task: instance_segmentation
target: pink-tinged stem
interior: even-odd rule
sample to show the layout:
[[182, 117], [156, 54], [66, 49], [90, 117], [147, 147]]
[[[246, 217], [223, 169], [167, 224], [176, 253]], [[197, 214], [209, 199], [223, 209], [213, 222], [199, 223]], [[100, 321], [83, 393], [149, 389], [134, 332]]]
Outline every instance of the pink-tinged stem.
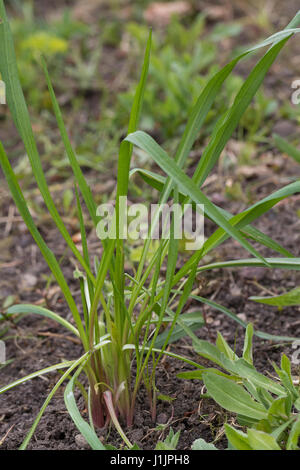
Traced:
[[112, 420], [118, 432], [124, 441], [128, 448], [132, 448], [132, 445], [126, 436], [118, 420], [113, 402], [112, 395], [111, 391], [107, 390], [103, 394], [104, 399], [109, 413]]

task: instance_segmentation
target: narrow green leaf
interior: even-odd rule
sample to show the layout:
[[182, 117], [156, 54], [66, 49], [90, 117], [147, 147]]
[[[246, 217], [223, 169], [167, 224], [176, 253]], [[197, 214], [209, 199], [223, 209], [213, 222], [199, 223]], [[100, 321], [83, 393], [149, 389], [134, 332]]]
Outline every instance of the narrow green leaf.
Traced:
[[96, 226], [97, 219], [96, 214], [96, 204], [92, 195], [91, 189], [87, 183], [85, 178], [78, 163], [75, 153], [73, 149], [67, 133], [60, 108], [57, 100], [55, 94], [48, 71], [46, 63], [43, 57], [41, 59], [43, 69], [46, 79], [54, 112], [67, 155], [69, 159], [71, 167], [89, 212], [90, 216]]
[[281, 307], [300, 305], [300, 288], [295, 288], [288, 292], [287, 293], [276, 296], [269, 296], [265, 297], [253, 296], [248, 299], [256, 302], [274, 306]]
[[[198, 272], [204, 271], [210, 269], [230, 268], [247, 267], [264, 267], [264, 263], [252, 258], [253, 259], [243, 259], [212, 263], [202, 266], [198, 268]], [[279, 258], [266, 258], [268, 263], [272, 268], [283, 269], [300, 270], [300, 258]], [[185, 266], [185, 271], [187, 268]], [[180, 271], [180, 276], [182, 273]]]
[[[155, 344], [155, 348], [162, 348], [162, 347], [167, 339], [167, 345], [177, 341], [186, 335], [185, 331], [180, 325], [176, 325], [171, 333], [169, 329], [167, 329], [162, 333], [158, 335]], [[182, 321], [186, 323], [192, 331], [194, 331], [204, 326], [204, 321], [203, 316], [199, 312], [196, 316], [194, 311], [190, 316], [187, 312], [181, 316]]]
[[217, 332], [217, 336], [216, 345], [219, 350], [229, 359], [232, 361], [238, 358], [238, 357], [232, 349], [228, 344], [220, 332]]
[[66, 328], [75, 335], [79, 336], [78, 330], [70, 323], [65, 319], [61, 317], [57, 314], [45, 308], [39, 306], [28, 304], [19, 304], [11, 307], [6, 310], [6, 315], [23, 314], [35, 314], [47, 317], [55, 321], [60, 324]]
[[221, 227], [230, 235], [238, 241], [245, 249], [264, 262], [263, 258], [241, 235], [220, 213], [213, 203], [209, 200], [189, 177], [185, 175], [185, 174], [167, 154], [149, 135], [141, 131], [138, 131], [127, 136], [125, 140], [136, 145], [148, 153], [154, 160], [176, 183], [179, 189], [186, 193], [196, 204], [204, 204], [206, 210], [208, 214], [217, 225]]
[[299, 446], [300, 428], [300, 418], [298, 418], [296, 422], [293, 425], [290, 431], [289, 437], [286, 446], [286, 450], [299, 450]]
[[274, 142], [278, 149], [284, 153], [285, 153], [290, 156], [298, 163], [300, 163], [300, 150], [299, 150], [288, 142], [288, 141], [277, 134], [273, 134]]
[[64, 362], [56, 364], [40, 370], [36, 371], [13, 382], [7, 385], [0, 388], [0, 394], [1, 394], [9, 390], [30, 380], [36, 377], [38, 377], [48, 373], [51, 372], [62, 369], [67, 368], [73, 365], [74, 361], [64, 361]]
[[201, 369], [197, 369], [193, 371], [189, 371], [178, 373], [176, 377], [187, 380], [203, 380], [203, 376], [202, 378], [203, 373], [208, 372], [212, 372], [223, 377], [225, 377], [230, 380], [235, 380], [235, 381], [239, 379], [237, 376], [229, 375], [222, 372], [218, 369], [212, 368], [206, 368], [202, 367]]
[[226, 119], [220, 118], [209, 144], [205, 150], [193, 176], [193, 181], [201, 187], [211, 170], [214, 166], [226, 144], [234, 131], [243, 114], [247, 108], [263, 81], [267, 72], [289, 37], [288, 36], [273, 45], [253, 69], [243, 84], [234, 101], [233, 105], [226, 115]]
[[[116, 297], [115, 308], [116, 322], [123, 330], [124, 316], [124, 310], [121, 304], [121, 300], [124, 296], [125, 277], [124, 274], [124, 255], [123, 240], [120, 236], [119, 218], [120, 210], [120, 197], [127, 196], [128, 189], [130, 165], [132, 154], [132, 145], [128, 142], [123, 141], [120, 146], [118, 164], [116, 203], [116, 234], [117, 238], [116, 245], [116, 257], [115, 280], [116, 289], [115, 292]], [[144, 95], [149, 68], [152, 39], [152, 31], [150, 30], [144, 57], [144, 61], [141, 76], [135, 95], [131, 111], [128, 129], [128, 133], [134, 132], [137, 128], [141, 111]]]
[[248, 363], [252, 365], [253, 364], [252, 345], [252, 341], [254, 330], [253, 331], [253, 326], [252, 324], [248, 324], [246, 330], [245, 338], [244, 342], [243, 353], [243, 357]]
[[16, 205], [31, 234], [39, 248], [48, 265], [63, 293], [71, 311], [81, 338], [86, 349], [88, 349], [87, 341], [78, 310], [75, 302], [59, 265], [52, 251], [48, 247], [34, 223], [26, 202], [19, 185], [16, 177], [11, 167], [1, 142], [0, 143], [0, 163]]

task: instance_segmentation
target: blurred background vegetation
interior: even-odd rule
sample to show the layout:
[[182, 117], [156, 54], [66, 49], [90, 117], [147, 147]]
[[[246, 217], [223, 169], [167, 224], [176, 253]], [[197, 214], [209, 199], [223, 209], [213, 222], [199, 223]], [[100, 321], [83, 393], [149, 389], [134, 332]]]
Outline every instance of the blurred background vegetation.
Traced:
[[[80, 163], [88, 171], [99, 170], [106, 176], [116, 164], [119, 140], [126, 134], [129, 112], [137, 82], [149, 27], [153, 28], [153, 46], [150, 71], [140, 127], [150, 133], [171, 152], [175, 149], [183, 130], [189, 111], [206, 82], [220, 67], [240, 50], [286, 25], [297, 9], [297, 2], [291, 1], [283, 5], [275, 0], [266, 2], [238, 0], [232, 1], [175, 1], [155, 2], [148, 0], [131, 1], [125, 0], [76, 0], [72, 1], [20, 0], [7, 0], [22, 83], [31, 112], [33, 125], [43, 156], [43, 161], [49, 177], [56, 183], [69, 176], [68, 164], [53, 116], [45, 79], [40, 64], [40, 54], [45, 56], [58, 99], [63, 109], [65, 120]], [[221, 161], [225, 168], [237, 165], [256, 165], [260, 154], [272, 145], [273, 130], [295, 142], [300, 116], [299, 107], [290, 103], [291, 85], [299, 65], [299, 55], [294, 57], [288, 49], [289, 70], [277, 63], [264, 86], [243, 118], [236, 132], [232, 146]], [[250, 64], [246, 62], [241, 64], [226, 83], [199, 136], [194, 154], [198, 158], [218, 116], [224, 112], [233, 99], [249, 70]], [[23, 178], [31, 171], [8, 116], [8, 111], [0, 108], [1, 127], [0, 136], [10, 151], [11, 158], [17, 158], [17, 173]], [[148, 166], [147, 157], [140, 152], [136, 157], [144, 167]], [[239, 187], [235, 187], [236, 195], [241, 196]]]

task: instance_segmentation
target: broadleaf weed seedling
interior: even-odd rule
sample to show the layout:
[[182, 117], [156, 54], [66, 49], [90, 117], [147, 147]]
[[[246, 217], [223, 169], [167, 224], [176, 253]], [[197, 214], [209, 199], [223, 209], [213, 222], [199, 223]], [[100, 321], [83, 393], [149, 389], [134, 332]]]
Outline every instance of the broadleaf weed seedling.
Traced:
[[299, 450], [300, 422], [300, 401], [299, 378], [292, 375], [291, 362], [286, 355], [282, 354], [280, 367], [272, 363], [274, 370], [278, 376], [276, 380], [257, 371], [253, 363], [253, 346], [252, 342], [253, 334], [253, 324], [247, 324], [242, 356], [239, 357], [219, 332], [215, 346], [204, 340], [198, 340], [194, 342], [194, 346], [199, 355], [213, 362], [216, 366], [221, 367], [222, 371], [214, 367], [203, 367], [194, 371], [185, 372], [178, 375], [180, 378], [202, 380], [206, 387], [208, 396], [212, 398], [224, 409], [236, 414], [238, 426], [246, 428], [247, 434], [225, 423], [224, 427], [230, 448], [238, 450]]
[[[7, 309], [6, 314], [35, 314], [51, 318], [72, 332], [82, 342], [83, 354], [77, 359], [52, 365], [1, 388], [1, 393], [35, 377], [54, 371], [62, 371], [62, 375], [46, 399], [21, 447], [26, 448], [48, 404], [59, 387], [67, 380], [64, 397], [67, 409], [75, 424], [93, 449], [105, 449], [95, 433], [95, 427], [103, 427], [112, 421], [128, 448], [132, 446], [121, 426], [125, 423], [129, 426], [133, 423], [136, 397], [143, 382], [148, 392], [153, 419], [155, 419], [157, 389], [155, 383], [156, 370], [163, 353], [197, 367], [201, 367], [189, 359], [166, 349], [176, 328], [176, 338], [186, 334], [193, 338], [194, 334], [182, 313], [189, 298], [219, 309], [245, 326], [241, 320], [225, 308], [199, 296], [193, 289], [195, 276], [204, 270], [230, 266], [275, 266], [290, 269], [300, 269], [300, 260], [250, 224], [282, 199], [300, 191], [300, 181], [288, 185], [234, 216], [212, 203], [201, 190], [202, 186], [261, 84], [268, 70], [289, 38], [300, 31], [296, 27], [300, 19], [299, 13], [287, 28], [239, 55], [213, 76], [203, 89], [190, 115], [174, 159], [170, 157], [147, 133], [137, 131], [149, 67], [152, 33], [149, 34], [140, 81], [137, 88], [130, 115], [127, 136], [120, 144], [115, 208], [116, 238], [103, 238], [99, 260], [92, 266], [87, 239], [82, 198], [95, 228], [99, 222], [96, 204], [90, 187], [81, 170], [69, 139], [44, 59], [42, 63], [54, 112], [68, 159], [74, 175], [77, 211], [82, 243], [82, 251], [75, 245], [53, 201], [43, 170], [31, 125], [28, 111], [19, 80], [12, 37], [4, 6], [4, 1], [0, 0], [0, 73], [6, 85], [8, 106], [27, 153], [37, 185], [51, 216], [77, 263], [76, 277], [80, 287], [82, 302], [81, 313], [55, 255], [49, 248], [35, 225], [22, 191], [1, 143], [0, 146], [0, 163], [15, 203], [62, 292], [73, 318], [73, 323], [50, 310], [36, 305], [15, 305]], [[139, 263], [133, 276], [125, 270], [125, 238], [122, 234], [120, 219], [122, 212], [121, 202], [128, 194], [131, 161], [134, 145], [150, 155], [166, 174], [167, 178], [152, 172], [139, 169], [135, 170], [145, 181], [159, 191], [159, 208], [155, 215], [154, 226], [159, 221], [160, 207], [172, 197], [175, 204], [204, 205], [204, 215], [214, 221], [218, 228], [189, 258], [178, 271], [176, 266], [179, 240], [175, 236], [178, 222], [172, 213], [168, 237], [159, 241], [157, 248], [149, 258], [148, 253], [152, 245], [152, 226], [144, 242]], [[192, 178], [188, 177], [183, 168], [200, 129], [223, 84], [239, 61], [256, 50], [266, 46], [270, 47], [243, 83], [231, 107], [220, 118]], [[203, 257], [229, 237], [233, 237], [254, 257], [247, 259], [209, 264], [203, 262]], [[80, 385], [89, 413], [89, 422], [83, 420], [74, 396], [74, 391], [83, 373], [87, 376], [89, 386], [87, 391]], [[284, 257], [264, 259], [247, 239], [256, 241], [279, 253]], [[161, 326], [169, 323], [169, 328], [162, 341]], [[165, 278], [161, 278], [162, 264], [166, 267]], [[253, 332], [264, 337], [264, 332]]]

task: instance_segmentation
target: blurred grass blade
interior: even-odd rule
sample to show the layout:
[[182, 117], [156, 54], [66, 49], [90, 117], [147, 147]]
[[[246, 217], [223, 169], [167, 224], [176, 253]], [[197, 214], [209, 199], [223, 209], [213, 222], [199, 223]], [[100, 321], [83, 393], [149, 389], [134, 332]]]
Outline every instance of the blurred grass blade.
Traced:
[[281, 152], [285, 153], [291, 157], [298, 163], [300, 163], [300, 150], [288, 142], [288, 141], [277, 134], [273, 134], [274, 142], [277, 147]]
[[201, 158], [193, 176], [194, 182], [201, 187], [211, 170], [214, 166], [226, 144], [237, 126], [241, 118], [263, 81], [267, 72], [273, 63], [279, 53], [289, 38], [289, 36], [272, 46], [253, 69], [239, 91], [232, 106], [227, 113], [225, 119], [222, 116], [216, 126], [216, 130], [213, 135]]
[[[116, 203], [115, 209], [116, 213], [116, 233], [117, 237], [116, 246], [116, 257], [115, 278], [117, 290], [116, 295], [116, 323], [121, 326], [124, 321], [124, 317], [123, 308], [120, 301], [120, 295], [124, 297], [124, 287], [125, 283], [124, 270], [124, 259], [123, 242], [122, 237], [120, 238], [119, 216], [120, 210], [120, 197], [127, 196], [128, 189], [130, 165], [132, 154], [132, 146], [130, 142], [122, 141], [120, 146], [118, 164], [117, 184]], [[150, 30], [144, 57], [144, 61], [142, 69], [141, 76], [135, 95], [130, 115], [128, 130], [128, 134], [136, 131], [138, 124], [141, 111], [149, 68], [150, 57], [152, 41], [152, 30]]]
[[[239, 318], [236, 314], [232, 312], [227, 308], [221, 305], [214, 301], [195, 295], [191, 295], [191, 299], [192, 298], [213, 308], [223, 313], [230, 318], [245, 328], [247, 328], [248, 323]], [[254, 330], [253, 334], [258, 337], [263, 339], [267, 339], [277, 341], [293, 341], [297, 338], [294, 337], [277, 335], [272, 335], [259, 330]]]
[[41, 59], [43, 69], [46, 79], [54, 112], [67, 155], [69, 159], [71, 167], [89, 212], [90, 216], [93, 221], [95, 226], [97, 222], [96, 211], [96, 204], [92, 195], [91, 189], [87, 183], [85, 178], [78, 163], [75, 153], [73, 149], [67, 133], [60, 108], [57, 100], [55, 94], [48, 71], [46, 63], [43, 57]]

